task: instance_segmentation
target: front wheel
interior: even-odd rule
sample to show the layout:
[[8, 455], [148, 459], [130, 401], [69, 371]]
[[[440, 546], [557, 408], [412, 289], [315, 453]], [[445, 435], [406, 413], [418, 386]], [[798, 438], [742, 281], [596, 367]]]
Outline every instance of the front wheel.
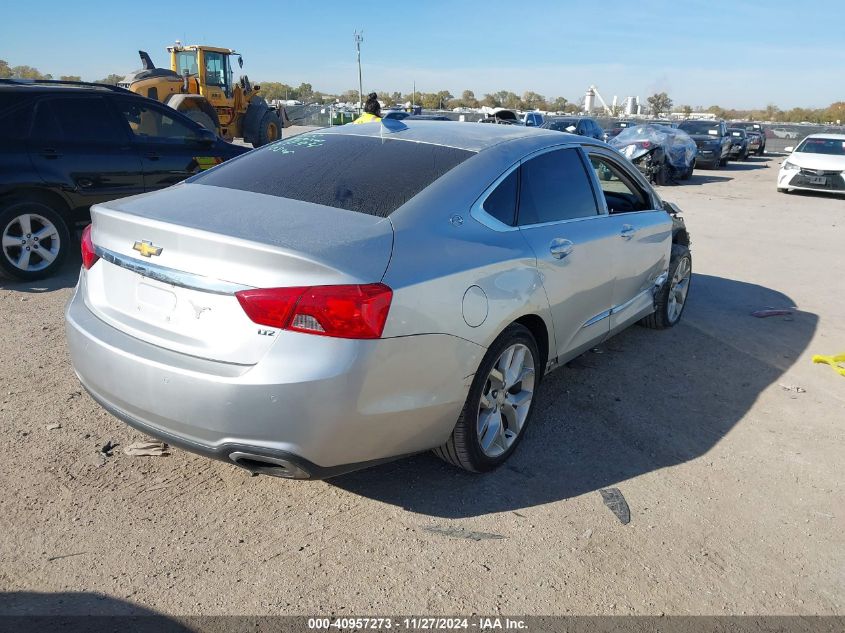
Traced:
[[685, 307], [690, 285], [692, 268], [691, 263], [691, 254], [688, 246], [673, 243], [667, 281], [658, 292], [655, 298], [655, 311], [640, 321], [643, 326], [653, 329], [664, 329], [672, 327], [678, 323]]
[[58, 212], [44, 203], [33, 201], [17, 201], [0, 210], [0, 272], [12, 278], [24, 281], [43, 279], [53, 274], [60, 266], [70, 246], [70, 233], [66, 222]]
[[279, 118], [274, 111], [268, 109], [263, 115], [260, 121], [257, 137], [253, 142], [255, 147], [259, 147], [278, 140], [282, 139], [281, 126]]
[[540, 357], [536, 341], [530, 331], [522, 325], [514, 323], [507, 328], [488, 349], [476, 373], [463, 409], [450, 437], [444, 445], [434, 450], [435, 454], [445, 461], [470, 472], [484, 472], [496, 468], [508, 459], [520, 441], [533, 411], [534, 394], [542, 369], [539, 365]]

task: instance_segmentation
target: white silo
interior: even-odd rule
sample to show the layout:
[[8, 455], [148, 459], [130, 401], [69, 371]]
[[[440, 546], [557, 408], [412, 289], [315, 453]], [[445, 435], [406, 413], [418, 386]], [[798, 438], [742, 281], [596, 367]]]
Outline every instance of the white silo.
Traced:
[[595, 99], [595, 94], [596, 94], [594, 86], [590, 86], [586, 92], [585, 97], [585, 102], [584, 109], [588, 114], [591, 113], [594, 107]]

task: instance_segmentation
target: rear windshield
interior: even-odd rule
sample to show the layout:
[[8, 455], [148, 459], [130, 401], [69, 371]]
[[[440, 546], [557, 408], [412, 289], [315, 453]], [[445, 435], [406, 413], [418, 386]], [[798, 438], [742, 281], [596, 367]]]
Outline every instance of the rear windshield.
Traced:
[[244, 155], [238, 159], [192, 178], [190, 182], [260, 193], [354, 211], [381, 217], [386, 217], [440, 177], [471, 156], [474, 152], [437, 145], [393, 139], [335, 134], [308, 133], [275, 143]]

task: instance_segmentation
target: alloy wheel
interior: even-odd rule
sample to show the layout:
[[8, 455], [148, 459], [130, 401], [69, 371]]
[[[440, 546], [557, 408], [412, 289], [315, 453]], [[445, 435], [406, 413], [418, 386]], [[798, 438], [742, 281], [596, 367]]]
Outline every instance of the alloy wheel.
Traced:
[[513, 444], [521, 432], [529, 413], [535, 384], [535, 360], [530, 349], [520, 342], [505, 349], [490, 371], [480, 398], [477, 422], [477, 435], [482, 452], [488, 457], [495, 458], [506, 452]]
[[689, 257], [683, 257], [679, 262], [671, 281], [669, 292], [667, 308], [667, 315], [670, 323], [675, 323], [679, 318], [684, 306], [688, 291], [691, 275], [691, 267]]
[[14, 266], [23, 272], [36, 272], [47, 268], [58, 256], [61, 246], [61, 239], [55, 225], [49, 220], [41, 215], [33, 213], [22, 213], [9, 221], [3, 229], [2, 236], [2, 251], [5, 258]]

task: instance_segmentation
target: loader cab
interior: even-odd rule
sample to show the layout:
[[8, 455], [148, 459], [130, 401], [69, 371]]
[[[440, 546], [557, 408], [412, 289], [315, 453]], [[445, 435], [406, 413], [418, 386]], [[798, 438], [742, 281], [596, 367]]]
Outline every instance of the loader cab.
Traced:
[[220, 100], [233, 98], [234, 79], [230, 57], [237, 54], [235, 50], [202, 46], [183, 46], [178, 43], [167, 50], [171, 53], [171, 69], [181, 77], [187, 75], [195, 79], [198, 87], [199, 93], [214, 103]]

